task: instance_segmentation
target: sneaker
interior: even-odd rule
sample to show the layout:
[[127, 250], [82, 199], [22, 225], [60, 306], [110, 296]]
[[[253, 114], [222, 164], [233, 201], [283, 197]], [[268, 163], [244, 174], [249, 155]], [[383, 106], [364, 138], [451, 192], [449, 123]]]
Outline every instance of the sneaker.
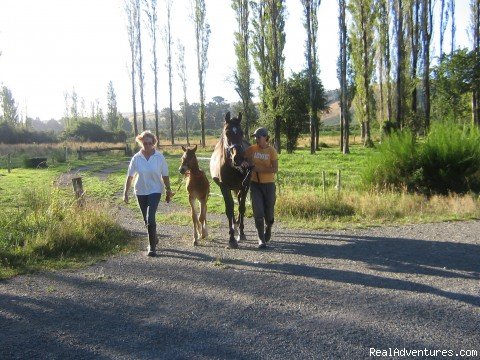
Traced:
[[151, 257], [155, 257], [157, 256], [156, 251], [150, 251], [150, 249], [147, 253], [147, 256]]
[[271, 237], [271, 227], [268, 227], [267, 225], [264, 236], [265, 242], [266, 242], [270, 241]]
[[262, 249], [266, 248], [266, 244], [265, 242], [260, 240], [258, 244], [258, 248], [261, 249]]

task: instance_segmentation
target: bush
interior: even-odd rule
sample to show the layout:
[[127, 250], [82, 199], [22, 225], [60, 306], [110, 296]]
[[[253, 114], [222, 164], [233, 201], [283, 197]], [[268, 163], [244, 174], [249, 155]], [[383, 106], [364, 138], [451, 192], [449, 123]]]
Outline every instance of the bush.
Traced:
[[74, 125], [70, 128], [65, 131], [62, 136], [66, 139], [71, 138], [77, 139], [82, 141], [101, 142], [108, 142], [112, 143], [121, 142], [126, 142], [127, 134], [122, 130], [115, 132], [110, 132], [105, 130], [99, 125], [91, 122], [85, 121], [79, 121]]
[[371, 159], [362, 176], [365, 184], [383, 188], [401, 188], [430, 195], [434, 194], [463, 193], [471, 191], [480, 192], [480, 132], [475, 128], [466, 127], [462, 128], [458, 125], [445, 123], [438, 123], [433, 125], [431, 130], [423, 143], [417, 143], [412, 133], [405, 133], [395, 134], [388, 138], [379, 146], [379, 150]]
[[40, 132], [31, 130], [24, 128], [18, 128], [11, 125], [5, 122], [0, 122], [0, 143], [9, 144], [16, 144], [49, 143], [53, 143], [58, 142], [57, 138], [53, 132]]

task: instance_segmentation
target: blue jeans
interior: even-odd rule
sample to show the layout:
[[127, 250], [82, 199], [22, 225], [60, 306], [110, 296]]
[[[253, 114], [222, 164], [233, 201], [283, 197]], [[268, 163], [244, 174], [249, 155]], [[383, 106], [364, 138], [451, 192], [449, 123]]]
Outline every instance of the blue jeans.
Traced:
[[155, 217], [159, 202], [161, 197], [161, 193], [153, 193], [148, 195], [137, 195], [137, 200], [142, 213], [143, 219], [146, 225], [156, 225]]

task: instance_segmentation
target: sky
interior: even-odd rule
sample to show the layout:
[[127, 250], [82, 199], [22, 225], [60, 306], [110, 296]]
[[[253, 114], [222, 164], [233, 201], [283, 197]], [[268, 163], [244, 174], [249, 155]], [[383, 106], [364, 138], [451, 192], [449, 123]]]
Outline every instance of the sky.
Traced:
[[[65, 93], [77, 92], [80, 108], [83, 99], [85, 116], [90, 116], [91, 104], [98, 101], [105, 114], [108, 82], [112, 81], [117, 97], [118, 110], [125, 114], [130, 113], [132, 108], [129, 74], [129, 49], [123, 0], [0, 0], [0, 86], [6, 86], [11, 90], [21, 115], [43, 120], [60, 119], [65, 113]], [[233, 34], [237, 27], [230, 0], [206, 0], [207, 20], [211, 27], [208, 53], [209, 63], [206, 74], [206, 100], [210, 101], [215, 96], [221, 96], [229, 102], [239, 101], [232, 80], [236, 59], [234, 49]], [[336, 0], [322, 0], [319, 10], [318, 54], [320, 69], [320, 77], [326, 90], [338, 88], [338, 81], [336, 77], [336, 64], [338, 53], [338, 10]], [[174, 0], [172, 11], [172, 33], [175, 52], [179, 41], [186, 47], [185, 62], [187, 69], [187, 102], [199, 102], [194, 30], [191, 18], [191, 0]], [[286, 42], [284, 51], [286, 76], [303, 69], [305, 65], [304, 47], [306, 34], [302, 22], [302, 8], [300, 0], [286, 0], [287, 15], [285, 28]], [[154, 111], [153, 74], [151, 67], [151, 43], [145, 30], [143, 43], [145, 82], [145, 106], [147, 111]], [[159, 109], [169, 106], [169, 96], [165, 44], [160, 40], [157, 45], [160, 68], [159, 73]], [[457, 47], [470, 47], [466, 29], [468, 25], [468, 0], [456, 0]], [[184, 96], [176, 67], [178, 57], [174, 52], [173, 61], [173, 108], [177, 109]], [[166, 22], [164, 0], [158, 0], [160, 35]], [[434, 37], [433, 54], [438, 47]], [[253, 88], [254, 95], [259, 84], [257, 80]], [[446, 47], [451, 46], [447, 34]], [[137, 110], [141, 106], [137, 100]]]

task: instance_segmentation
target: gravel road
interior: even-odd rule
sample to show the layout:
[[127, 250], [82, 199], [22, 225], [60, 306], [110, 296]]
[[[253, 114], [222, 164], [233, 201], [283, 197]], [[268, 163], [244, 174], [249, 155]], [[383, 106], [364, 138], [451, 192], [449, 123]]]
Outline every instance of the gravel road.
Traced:
[[[236, 250], [226, 249], [227, 235], [224, 226], [210, 229], [210, 237], [197, 248], [191, 247], [191, 231], [189, 227], [159, 225], [161, 255], [155, 259], [145, 256], [146, 241], [139, 245], [138, 252], [117, 256], [79, 270], [45, 272], [16, 277], [0, 283], [0, 359], [346, 359], [365, 359], [374, 350], [387, 352], [385, 358], [392, 358], [396, 349], [403, 351], [422, 350], [405, 358], [454, 358], [437, 351], [452, 350], [452, 355], [469, 355], [462, 358], [477, 358], [461, 350], [476, 350], [480, 354], [480, 221], [442, 223], [345, 231], [307, 231], [287, 229], [278, 224], [274, 226], [273, 240], [267, 250], [257, 250], [252, 219], [247, 219], [247, 240]], [[119, 219], [124, 226], [142, 236], [146, 235], [136, 213], [121, 208]], [[169, 211], [169, 205], [162, 203], [160, 211]], [[227, 222], [223, 217], [213, 217], [215, 222]]]

